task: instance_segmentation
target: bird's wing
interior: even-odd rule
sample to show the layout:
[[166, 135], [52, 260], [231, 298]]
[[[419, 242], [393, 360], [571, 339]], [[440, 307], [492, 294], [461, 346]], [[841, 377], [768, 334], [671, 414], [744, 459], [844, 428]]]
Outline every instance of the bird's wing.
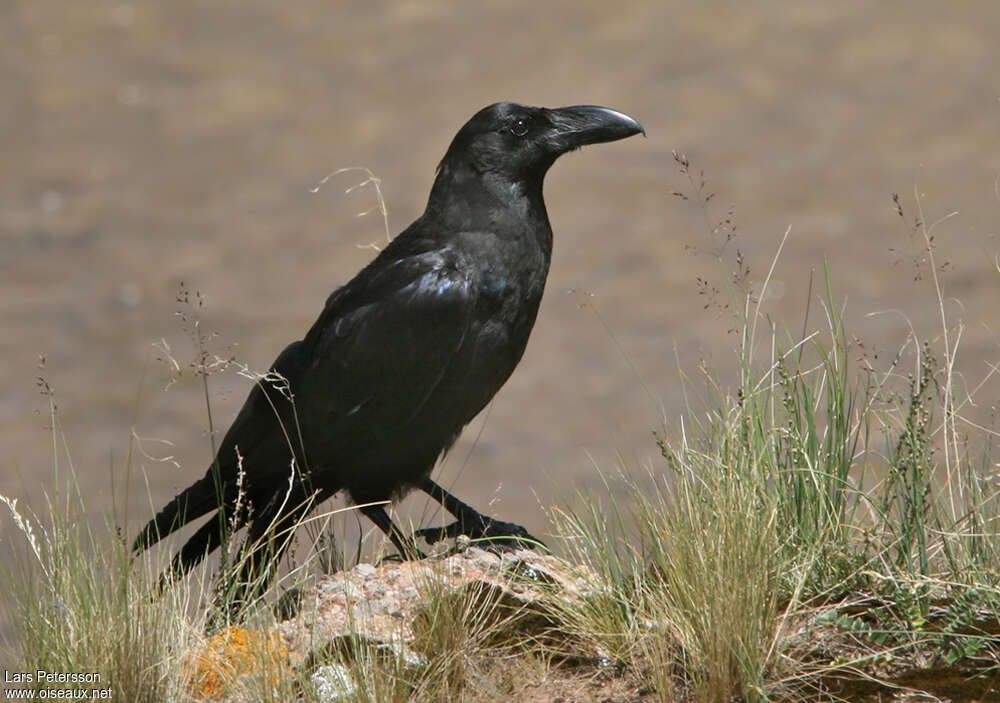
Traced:
[[473, 270], [457, 251], [443, 248], [376, 262], [341, 290], [331, 296], [324, 311], [303, 342], [310, 360], [295, 391], [296, 401], [308, 405], [300, 415], [321, 419], [326, 433], [360, 432], [370, 439], [384, 438], [416, 417], [443, 379], [468, 333], [475, 304], [475, 288], [469, 271]]

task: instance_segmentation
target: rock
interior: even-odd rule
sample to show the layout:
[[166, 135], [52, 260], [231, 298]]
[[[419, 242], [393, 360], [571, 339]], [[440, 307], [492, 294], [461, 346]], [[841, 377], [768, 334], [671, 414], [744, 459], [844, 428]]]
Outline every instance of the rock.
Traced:
[[359, 563], [352, 569], [353, 573], [366, 578], [373, 576], [377, 573], [378, 569], [373, 565], [366, 563]]
[[352, 696], [357, 690], [357, 686], [353, 679], [350, 670], [345, 666], [338, 664], [324, 665], [317, 667], [310, 677], [311, 681], [315, 687], [319, 699], [323, 701], [338, 701]]
[[581, 597], [580, 574], [555, 557], [527, 550], [497, 554], [470, 545], [464, 551], [436, 561], [428, 560], [378, 565], [360, 564], [349, 571], [326, 576], [302, 592], [299, 614], [275, 627], [289, 653], [293, 666], [308, 666], [329, 660], [331, 651], [343, 651], [345, 638], [361, 639], [370, 645], [392, 651], [409, 667], [421, 660], [421, 655], [410, 647], [415, 640], [414, 623], [424, 624], [435, 616], [422, 610], [442, 598], [454, 598], [455, 608], [474, 613], [487, 612], [492, 605], [504, 612], [495, 619], [510, 635], [521, 629], [526, 637], [536, 634], [548, 624], [542, 600], [557, 596], [573, 600]]

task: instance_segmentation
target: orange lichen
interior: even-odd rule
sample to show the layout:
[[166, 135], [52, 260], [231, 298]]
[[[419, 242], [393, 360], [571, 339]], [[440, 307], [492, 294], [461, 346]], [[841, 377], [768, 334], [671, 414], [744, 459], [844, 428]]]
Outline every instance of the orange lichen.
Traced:
[[231, 626], [210, 637], [188, 663], [187, 691], [193, 699], [201, 701], [217, 701], [222, 699], [232, 685], [242, 676], [260, 673], [264, 676], [264, 684], [273, 688], [277, 686], [282, 671], [287, 669], [289, 652], [278, 634], [274, 632], [252, 631], [241, 627]]

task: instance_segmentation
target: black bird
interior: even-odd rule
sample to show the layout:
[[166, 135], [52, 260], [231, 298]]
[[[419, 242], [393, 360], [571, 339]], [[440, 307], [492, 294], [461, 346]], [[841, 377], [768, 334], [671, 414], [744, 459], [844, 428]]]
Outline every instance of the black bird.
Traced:
[[543, 198], [543, 176], [560, 155], [588, 144], [615, 141], [644, 131], [634, 118], [604, 107], [578, 106], [549, 109], [504, 102], [481, 109], [457, 133], [439, 166], [425, 212], [349, 282], [330, 295], [324, 309], [304, 338], [289, 345], [274, 362], [272, 373], [254, 386], [205, 476], [175, 497], [142, 529], [133, 546], [139, 553], [188, 522], [216, 510], [217, 516], [198, 529], [174, 558], [173, 571], [182, 574], [225, 541], [228, 532], [249, 523], [247, 577], [259, 576], [262, 564], [272, 567], [289, 543], [294, 527], [315, 505], [343, 490], [406, 557], [422, 556], [377, 502], [398, 498], [414, 487], [425, 491], [458, 519], [446, 527], [421, 530], [416, 534], [432, 542], [459, 534], [522, 543], [537, 541], [521, 527], [485, 517], [429, 479], [437, 461], [507, 380], [522, 356], [540, 304], [550, 262], [552, 234]]

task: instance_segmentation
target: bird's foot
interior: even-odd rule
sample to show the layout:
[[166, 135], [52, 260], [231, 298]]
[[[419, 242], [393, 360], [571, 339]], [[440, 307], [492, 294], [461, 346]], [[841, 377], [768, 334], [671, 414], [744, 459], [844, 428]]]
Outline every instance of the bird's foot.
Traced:
[[431, 544], [447, 539], [465, 535], [477, 542], [482, 542], [477, 545], [492, 551], [508, 551], [520, 549], [547, 548], [543, 542], [529, 533], [524, 527], [516, 524], [497, 520], [478, 513], [465, 515], [447, 526], [421, 529], [414, 532], [414, 536], [421, 538]]

